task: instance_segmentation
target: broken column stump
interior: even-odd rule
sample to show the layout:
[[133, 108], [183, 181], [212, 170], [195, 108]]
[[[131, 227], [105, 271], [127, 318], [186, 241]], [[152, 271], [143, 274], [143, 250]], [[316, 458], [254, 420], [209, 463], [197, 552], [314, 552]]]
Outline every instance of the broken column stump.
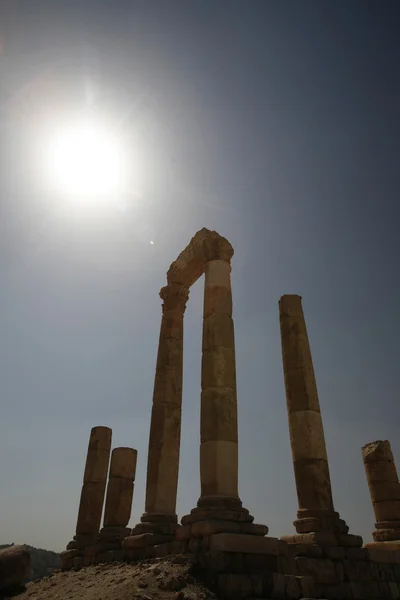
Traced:
[[362, 449], [363, 460], [376, 521], [373, 536], [374, 542], [365, 546], [392, 550], [400, 547], [400, 484], [389, 440], [367, 443]]

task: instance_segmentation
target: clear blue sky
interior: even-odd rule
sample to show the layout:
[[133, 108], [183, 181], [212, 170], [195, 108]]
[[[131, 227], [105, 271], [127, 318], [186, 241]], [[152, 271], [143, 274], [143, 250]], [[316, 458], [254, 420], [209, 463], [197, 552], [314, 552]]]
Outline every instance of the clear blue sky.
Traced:
[[[324, 422], [336, 509], [355, 532], [370, 540], [374, 519], [360, 453], [361, 445], [377, 439], [389, 439], [400, 465], [398, 372], [400, 359], [399, 210], [400, 103], [399, 44], [400, 11], [398, 1], [245, 0], [70, 2], [34, 0], [5, 3], [1, 17], [0, 90], [0, 392], [0, 519], [1, 543], [19, 542], [61, 551], [74, 534], [89, 428], [103, 424], [113, 428], [113, 444], [137, 447], [139, 456], [132, 526], [144, 510], [146, 456], [161, 307], [158, 293], [169, 265], [197, 230], [205, 226], [226, 236], [235, 248], [232, 273], [237, 352], [240, 452], [240, 492], [244, 505], [275, 535], [291, 534], [297, 507], [288, 431], [280, 346], [278, 299], [284, 292], [302, 294], [312, 348]], [[121, 131], [145, 169], [122, 203], [91, 211], [67, 208], [60, 199], [45, 194], [32, 167], [31, 146], [38, 133], [38, 113], [82, 108], [88, 100], [88, 85], [96, 108], [121, 125]], [[178, 510], [180, 517], [194, 507], [199, 495], [199, 434], [202, 280], [192, 290], [185, 320], [184, 400]]]

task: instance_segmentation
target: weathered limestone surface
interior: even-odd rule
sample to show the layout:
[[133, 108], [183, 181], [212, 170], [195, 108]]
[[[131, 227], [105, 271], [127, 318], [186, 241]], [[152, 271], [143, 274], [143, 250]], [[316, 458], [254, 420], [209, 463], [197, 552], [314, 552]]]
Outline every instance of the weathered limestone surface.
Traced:
[[215, 260], [208, 263], [205, 268], [202, 372], [201, 419], [200, 473], [201, 481], [201, 497], [225, 496], [229, 498], [238, 498], [238, 435], [234, 329], [232, 317], [232, 300], [230, 276], [231, 264], [222, 260]]
[[1, 598], [6, 590], [10, 590], [10, 596], [14, 588], [18, 588], [23, 586], [25, 581], [30, 577], [31, 569], [31, 559], [29, 551], [24, 546], [18, 545], [13, 546], [0, 550], [0, 592]]
[[126, 528], [130, 519], [132, 504], [135, 477], [137, 460], [137, 450], [130, 448], [119, 447], [112, 451], [109, 477], [106, 500], [104, 519], [103, 524], [104, 528], [113, 527], [119, 527]]
[[[325, 532], [340, 535], [347, 534], [349, 528], [334, 510], [328, 461], [322, 420], [311, 353], [300, 295], [283, 295], [279, 301], [282, 354], [291, 444], [297, 493], [299, 505], [298, 518], [294, 523], [298, 534], [308, 534], [318, 532]], [[291, 537], [283, 539], [291, 540]]]
[[66, 552], [61, 553], [61, 565], [63, 569], [71, 568], [76, 556], [82, 557], [86, 547], [94, 545], [99, 532], [104, 501], [111, 446], [112, 430], [107, 427], [99, 426], [92, 428], [90, 436], [79, 507], [76, 530], [76, 534], [73, 541], [68, 544]]
[[372, 502], [376, 520], [376, 529], [373, 533], [374, 542], [392, 542], [397, 541], [400, 548], [400, 484], [390, 444], [387, 440], [381, 441], [379, 440], [365, 445], [362, 449], [362, 455]]
[[84, 478], [78, 515], [76, 531], [76, 535], [97, 535], [99, 530], [101, 521], [110, 455], [112, 432], [110, 428], [106, 427], [94, 427], [91, 431], [85, 468]]
[[176, 283], [171, 283], [161, 290], [160, 295], [163, 301], [162, 314], [153, 398], [149, 444], [146, 491], [145, 513], [142, 517], [141, 521], [148, 524], [148, 530], [156, 532], [159, 526], [177, 523], [176, 505], [179, 465], [181, 426], [183, 355], [183, 322], [186, 305], [189, 295], [189, 288]]

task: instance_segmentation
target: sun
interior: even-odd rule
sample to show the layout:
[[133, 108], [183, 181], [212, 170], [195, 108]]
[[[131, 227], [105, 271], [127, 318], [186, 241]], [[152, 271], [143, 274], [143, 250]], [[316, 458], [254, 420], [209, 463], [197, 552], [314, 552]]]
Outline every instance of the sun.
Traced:
[[80, 200], [93, 200], [108, 199], [117, 195], [122, 192], [126, 178], [126, 155], [122, 143], [113, 132], [101, 124], [91, 120], [84, 120], [79, 122], [71, 123], [53, 130], [50, 135], [46, 147], [46, 170], [52, 185], [61, 193]]

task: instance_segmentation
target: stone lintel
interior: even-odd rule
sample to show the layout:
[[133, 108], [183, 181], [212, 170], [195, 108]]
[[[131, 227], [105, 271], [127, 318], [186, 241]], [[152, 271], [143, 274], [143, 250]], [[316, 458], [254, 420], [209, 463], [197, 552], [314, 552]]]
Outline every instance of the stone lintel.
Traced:
[[218, 533], [210, 536], [210, 551], [216, 551], [234, 553], [261, 554], [266, 554], [275, 555], [286, 554], [286, 545], [278, 538], [230, 533]]
[[223, 260], [229, 263], [234, 252], [230, 243], [216, 232], [203, 228], [195, 234], [188, 245], [171, 265], [167, 273], [167, 278], [168, 284], [173, 283], [189, 287], [203, 274], [205, 266], [210, 260]]

